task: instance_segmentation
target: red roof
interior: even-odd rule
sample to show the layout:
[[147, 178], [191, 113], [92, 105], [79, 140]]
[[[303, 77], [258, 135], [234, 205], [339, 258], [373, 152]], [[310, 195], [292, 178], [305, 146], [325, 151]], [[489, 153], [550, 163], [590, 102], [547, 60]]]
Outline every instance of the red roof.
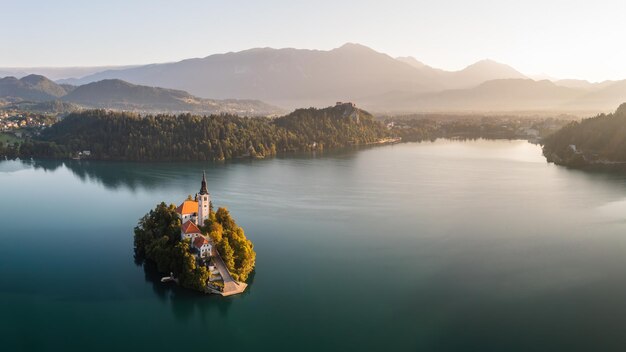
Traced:
[[176, 209], [177, 213], [184, 215], [187, 214], [193, 214], [198, 212], [198, 202], [194, 201], [186, 200]]
[[183, 224], [181, 228], [183, 233], [186, 234], [199, 234], [202, 232], [201, 231], [197, 226], [195, 223], [190, 220], [189, 220]]
[[193, 242], [194, 247], [198, 248], [198, 249], [202, 247], [202, 245], [207, 244], [209, 243], [207, 239], [203, 236], [197, 236]]

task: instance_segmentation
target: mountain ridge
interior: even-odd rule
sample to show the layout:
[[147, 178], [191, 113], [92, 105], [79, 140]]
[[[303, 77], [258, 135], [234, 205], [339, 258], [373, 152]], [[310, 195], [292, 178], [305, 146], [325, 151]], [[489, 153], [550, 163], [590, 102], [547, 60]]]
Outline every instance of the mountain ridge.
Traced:
[[348, 43], [330, 50], [256, 48], [235, 52], [229, 52], [162, 64], [153, 64], [121, 70], [109, 70], [84, 77], [79, 80], [61, 80], [68, 83], [85, 83], [95, 80], [118, 78], [134, 83], [184, 90], [201, 97], [218, 97], [253, 98], [288, 107], [315, 106], [325, 106], [337, 100], [360, 102], [365, 97], [378, 95], [393, 91], [402, 91], [414, 93], [423, 93], [455, 88], [466, 88], [494, 78], [520, 78], [525, 76], [506, 65], [489, 62], [494, 67], [508, 67], [492, 75], [489, 68], [473, 69], [471, 65], [467, 69], [453, 72], [438, 69], [425, 65], [419, 69], [403, 60], [397, 59], [360, 44]]
[[[275, 115], [285, 110], [257, 100], [227, 99], [222, 100], [198, 98], [184, 91], [155, 87], [137, 85], [117, 79], [102, 80], [79, 86], [59, 85], [41, 75], [30, 75], [19, 79], [12, 77], [0, 78], [0, 97], [17, 103], [28, 102], [43, 103], [63, 102], [75, 104], [86, 108], [100, 108], [118, 110], [138, 111], [151, 113], [172, 112], [180, 113], [184, 112], [197, 113], [229, 113], [247, 115]], [[49, 106], [67, 106], [60, 103], [56, 103]]]

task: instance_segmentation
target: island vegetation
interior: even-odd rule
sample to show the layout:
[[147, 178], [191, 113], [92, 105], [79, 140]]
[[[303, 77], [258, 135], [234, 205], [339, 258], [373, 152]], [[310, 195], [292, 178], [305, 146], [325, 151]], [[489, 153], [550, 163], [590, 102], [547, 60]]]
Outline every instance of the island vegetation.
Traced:
[[613, 114], [600, 114], [594, 117], [585, 119], [579, 122], [571, 122], [560, 130], [544, 139], [543, 144], [543, 152], [548, 161], [560, 165], [575, 167], [610, 168], [626, 168], [626, 103], [623, 103]]
[[212, 241], [216, 246], [232, 277], [236, 280], [245, 282], [254, 268], [256, 259], [256, 254], [253, 248], [251, 241], [247, 239], [242, 228], [238, 226], [226, 208], [220, 207], [216, 212], [210, 211], [209, 218], [201, 229], [208, 234]]
[[[189, 240], [181, 238], [181, 222], [174, 205], [167, 205], [162, 202], [142, 218], [134, 230], [134, 246], [136, 258], [139, 262], [149, 261], [155, 264], [158, 271], [162, 273], [172, 273], [182, 287], [205, 292], [210, 278], [210, 272], [205, 264], [191, 253]], [[245, 282], [254, 268], [256, 256], [252, 243], [247, 239], [242, 228], [238, 226], [226, 208], [218, 208], [215, 212], [211, 209], [209, 218], [201, 228], [204, 234], [208, 234], [216, 246], [230, 273], [236, 280]]]

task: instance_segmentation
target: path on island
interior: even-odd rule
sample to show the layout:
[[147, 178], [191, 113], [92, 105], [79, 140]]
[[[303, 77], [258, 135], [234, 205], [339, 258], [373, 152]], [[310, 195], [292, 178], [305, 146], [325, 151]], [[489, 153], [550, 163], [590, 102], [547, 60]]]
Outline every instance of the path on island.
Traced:
[[231, 275], [228, 270], [225, 264], [218, 251], [214, 247], [213, 260], [223, 280], [224, 284], [224, 288], [220, 295], [224, 296], [228, 296], [236, 294], [241, 293], [246, 289], [247, 285], [246, 283], [237, 282]]

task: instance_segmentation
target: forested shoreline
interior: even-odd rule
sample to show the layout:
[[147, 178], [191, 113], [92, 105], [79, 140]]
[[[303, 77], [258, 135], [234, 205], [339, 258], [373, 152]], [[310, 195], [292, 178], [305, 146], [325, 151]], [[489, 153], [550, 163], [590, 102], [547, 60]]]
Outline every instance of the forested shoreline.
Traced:
[[616, 168], [626, 168], [626, 103], [623, 103], [613, 114], [602, 114], [577, 122], [572, 122], [543, 140], [543, 153], [547, 160], [556, 164], [573, 167]]
[[389, 136], [389, 132], [382, 123], [375, 121], [372, 115], [347, 103], [323, 109], [299, 109], [286, 116], [273, 119], [258, 117], [243, 117], [227, 114], [200, 116], [188, 114], [174, 115], [152, 115], [142, 116], [134, 113], [97, 110], [72, 113], [56, 124], [42, 132], [40, 136], [27, 140], [20, 144], [0, 146], [0, 155], [12, 158], [74, 158], [84, 151], [88, 151], [88, 158], [102, 160], [159, 161], [223, 160], [241, 157], [252, 157], [261, 158], [275, 155], [281, 152], [318, 151], [356, 145], [371, 144]]

